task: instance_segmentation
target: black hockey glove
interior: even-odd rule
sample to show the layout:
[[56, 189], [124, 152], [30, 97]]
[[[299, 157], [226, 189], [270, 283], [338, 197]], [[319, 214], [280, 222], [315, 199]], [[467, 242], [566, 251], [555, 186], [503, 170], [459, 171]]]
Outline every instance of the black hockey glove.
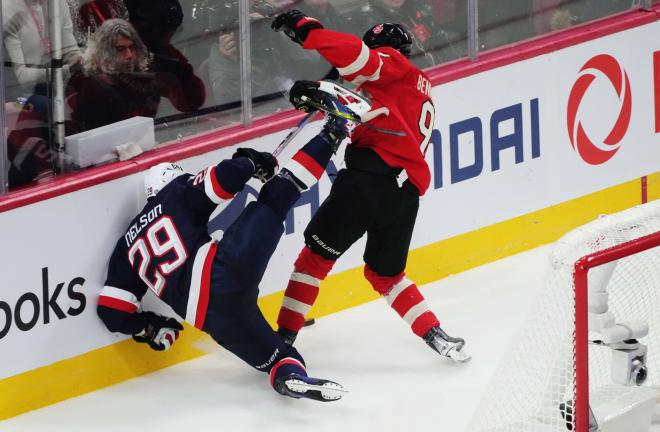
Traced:
[[296, 109], [307, 112], [317, 109], [314, 106], [310, 105], [303, 100], [302, 96], [305, 96], [311, 100], [319, 102], [323, 95], [319, 88], [319, 83], [315, 81], [300, 80], [295, 82], [289, 91], [289, 100]]
[[140, 313], [145, 319], [145, 328], [139, 333], [132, 336], [135, 341], [141, 343], [147, 343], [153, 350], [160, 351], [167, 351], [178, 337], [178, 332], [183, 330], [183, 326], [176, 320], [172, 318], [159, 315], [152, 312], [145, 311]]
[[314, 29], [325, 28], [317, 19], [309, 17], [300, 11], [293, 9], [280, 14], [275, 17], [271, 25], [272, 29], [278, 32], [281, 31], [285, 33], [291, 40], [301, 45], [304, 43], [310, 30]]
[[259, 179], [264, 183], [275, 175], [275, 170], [278, 165], [277, 159], [270, 153], [266, 152], [260, 152], [250, 148], [238, 148], [236, 152], [233, 154], [232, 159], [240, 157], [248, 158], [254, 166], [254, 172], [252, 177]]

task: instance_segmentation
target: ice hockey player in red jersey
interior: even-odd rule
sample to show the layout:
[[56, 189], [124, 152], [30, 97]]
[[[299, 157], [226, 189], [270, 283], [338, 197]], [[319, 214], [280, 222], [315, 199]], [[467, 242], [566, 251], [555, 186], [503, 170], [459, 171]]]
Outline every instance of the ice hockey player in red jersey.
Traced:
[[[118, 241], [110, 260], [106, 282], [98, 301], [97, 313], [110, 331], [132, 335], [135, 341], [147, 344], [155, 350], [167, 350], [183, 328], [177, 320], [141, 310], [141, 301], [147, 290], [151, 290], [187, 322], [211, 335], [214, 340], [257, 370], [270, 374], [270, 383], [277, 392], [290, 397], [329, 401], [340, 399], [344, 391], [341, 385], [331, 381], [308, 377], [302, 356], [269, 326], [257, 305], [258, 287], [267, 265], [283, 233], [283, 220], [302, 192], [317, 182], [334, 152], [347, 133], [345, 120], [329, 116], [320, 134], [310, 141], [274, 176], [277, 161], [271, 154], [241, 147], [232, 157], [195, 175], [185, 174], [179, 166], [167, 162], [150, 169], [144, 179], [148, 201]], [[255, 201], [250, 203], [227, 230], [219, 243], [210, 238], [207, 225], [210, 215], [219, 204], [234, 197], [252, 176], [266, 181]]]
[[[325, 278], [337, 259], [356, 241], [366, 233], [367, 241], [364, 256], [366, 278], [420, 338], [440, 354], [461, 362], [469, 360], [470, 356], [463, 351], [464, 340], [448, 336], [415, 284], [405, 274], [406, 261], [419, 204], [419, 196], [424, 194], [430, 183], [430, 171], [424, 158], [432, 133], [435, 113], [431, 95], [431, 84], [427, 76], [407, 59], [411, 49], [412, 37], [401, 25], [388, 23], [378, 24], [367, 31], [362, 40], [352, 35], [325, 29], [319, 21], [296, 10], [290, 10], [275, 17], [272, 26], [275, 31], [281, 31], [304, 48], [317, 51], [336, 68], [343, 79], [354, 84], [371, 99], [372, 109], [360, 117], [372, 127], [357, 124], [345, 153], [346, 168], [339, 172], [326, 199], [312, 218], [305, 231], [305, 245], [295, 264], [278, 317], [278, 331], [292, 344], [303, 324], [305, 316], [317, 298], [320, 282]], [[305, 87], [300, 83], [290, 91], [290, 99], [298, 109], [309, 108], [297, 92]], [[317, 82], [307, 82], [306, 93], [321, 91]], [[382, 129], [405, 132], [405, 136], [383, 133]]]

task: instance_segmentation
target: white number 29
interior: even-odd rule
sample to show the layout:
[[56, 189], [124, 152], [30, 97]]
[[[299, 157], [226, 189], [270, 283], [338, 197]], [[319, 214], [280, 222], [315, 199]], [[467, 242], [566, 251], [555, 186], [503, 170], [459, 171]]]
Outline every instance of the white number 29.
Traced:
[[420, 144], [420, 148], [422, 155], [425, 155], [428, 146], [431, 138], [434, 124], [435, 111], [432, 102], [427, 100], [422, 106], [418, 126], [419, 126], [419, 130], [423, 137], [423, 139]]
[[[153, 224], [147, 231], [145, 236], [137, 238], [134, 243], [128, 251], [128, 257], [131, 265], [135, 267], [137, 255], [140, 256], [137, 270], [140, 277], [145, 283], [157, 296], [161, 296], [166, 283], [165, 276], [172, 272], [182, 265], [186, 260], [188, 255], [175, 226], [172, 221], [168, 216], [163, 216]], [[172, 251], [175, 258], [170, 261], [161, 262], [154, 268], [152, 278], [146, 273], [152, 258], [159, 258]]]

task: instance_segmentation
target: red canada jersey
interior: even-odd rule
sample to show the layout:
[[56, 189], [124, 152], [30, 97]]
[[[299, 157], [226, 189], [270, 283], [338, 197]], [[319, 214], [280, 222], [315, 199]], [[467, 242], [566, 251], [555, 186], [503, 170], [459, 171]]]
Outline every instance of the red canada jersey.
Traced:
[[379, 128], [404, 132], [405, 136], [389, 135], [358, 124], [351, 137], [353, 146], [371, 148], [391, 167], [404, 169], [411, 181], [423, 196], [429, 186], [431, 177], [429, 168], [424, 158], [432, 134], [435, 112], [431, 96], [431, 83], [427, 76], [398, 51], [390, 47], [379, 47], [371, 50], [357, 36], [324, 29], [315, 29], [310, 31], [303, 45], [304, 49], [315, 49], [330, 63], [337, 68], [340, 76], [368, 94], [373, 106], [370, 112], [362, 116], [369, 124]]

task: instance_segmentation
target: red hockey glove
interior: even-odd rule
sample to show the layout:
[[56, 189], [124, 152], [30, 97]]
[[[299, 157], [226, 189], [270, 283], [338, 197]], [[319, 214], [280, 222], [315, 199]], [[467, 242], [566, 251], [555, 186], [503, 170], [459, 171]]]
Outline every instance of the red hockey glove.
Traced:
[[178, 337], [178, 332], [183, 330], [183, 326], [175, 319], [159, 315], [152, 312], [140, 312], [145, 319], [145, 328], [139, 333], [132, 336], [135, 341], [141, 343], [147, 343], [153, 350], [160, 351], [167, 351]]
[[236, 152], [233, 154], [232, 159], [240, 157], [248, 158], [254, 166], [255, 170], [252, 177], [259, 179], [264, 183], [275, 175], [275, 170], [278, 165], [277, 159], [270, 153], [266, 152], [260, 152], [250, 148], [238, 148]]
[[305, 14], [297, 10], [293, 9], [280, 14], [275, 17], [271, 25], [272, 29], [278, 32], [282, 31], [293, 41], [301, 45], [304, 43], [310, 30], [324, 27], [317, 19], [306, 16]]

